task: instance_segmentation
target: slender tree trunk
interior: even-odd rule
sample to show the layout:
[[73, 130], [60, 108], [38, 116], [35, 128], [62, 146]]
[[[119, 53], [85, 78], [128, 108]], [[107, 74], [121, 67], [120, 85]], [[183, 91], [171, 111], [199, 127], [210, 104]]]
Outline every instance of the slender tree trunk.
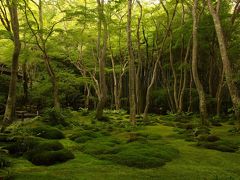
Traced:
[[188, 59], [191, 45], [191, 39], [193, 38], [190, 38], [188, 44], [187, 50], [184, 60], [184, 72], [183, 83], [182, 88], [180, 92], [179, 101], [178, 113], [182, 112], [183, 110], [183, 105], [184, 93], [186, 88], [187, 82], [187, 78], [188, 70], [186, 66], [188, 62], [187, 59]]
[[221, 116], [221, 112], [222, 98], [222, 93], [224, 86], [224, 75], [223, 70], [219, 72], [220, 76], [219, 74], [220, 79], [217, 90], [216, 95], [216, 101], [217, 105], [216, 110], [218, 116]]
[[29, 80], [27, 72], [27, 63], [26, 61], [28, 60], [24, 60], [23, 65], [22, 63], [23, 78], [23, 85], [24, 99], [24, 104], [25, 106], [28, 102], [28, 82]]
[[130, 122], [134, 125], [136, 124], [135, 120], [136, 112], [135, 91], [135, 67], [134, 56], [132, 46], [131, 26], [132, 10], [132, 0], [128, 0], [128, 8], [127, 33], [127, 41], [129, 57], [129, 96], [130, 114]]
[[14, 49], [12, 57], [11, 77], [9, 87], [8, 97], [7, 100], [5, 112], [2, 125], [1, 132], [3, 132], [6, 126], [7, 126], [12, 123], [15, 117], [16, 95], [16, 89], [18, 70], [18, 61], [21, 48], [21, 44], [19, 36], [19, 29], [18, 12], [17, 8], [18, 4], [18, 1], [17, 0], [13, 0], [10, 2], [8, 2], [8, 6], [10, 14], [11, 20], [12, 31], [13, 35]]
[[198, 31], [198, 21], [197, 14], [198, 4], [198, 0], [194, 0], [194, 3], [192, 11], [193, 21], [193, 30], [192, 34], [193, 36], [193, 40], [192, 59], [192, 68], [193, 78], [198, 92], [199, 98], [199, 108], [202, 120], [202, 125], [207, 125], [207, 117], [208, 117], [206, 105], [206, 99], [204, 90], [198, 75], [198, 56], [197, 58], [198, 52], [198, 39], [197, 35]]
[[192, 71], [190, 69], [190, 75], [189, 90], [189, 99], [188, 112], [192, 112], [192, 93], [193, 79]]
[[208, 1], [208, 6], [213, 19], [214, 24], [218, 40], [220, 51], [221, 56], [223, 65], [223, 69], [225, 74], [226, 80], [230, 94], [234, 109], [236, 118], [239, 122], [238, 128], [240, 129], [240, 98], [237, 87], [234, 80], [234, 75], [228, 55], [227, 51], [227, 47], [223, 32], [221, 22], [218, 13], [214, 8], [211, 1], [209, 0]]
[[60, 109], [60, 105], [58, 93], [58, 82], [55, 74], [53, 69], [52, 68], [50, 64], [50, 61], [48, 56], [45, 52], [44, 54], [44, 60], [46, 68], [52, 84], [53, 92], [54, 108], [56, 109]]
[[153, 70], [151, 79], [147, 89], [145, 105], [143, 116], [144, 121], [147, 121], [148, 117], [147, 116], [149, 108], [150, 102], [150, 95], [154, 84], [157, 77], [157, 74], [158, 66], [160, 62], [164, 45], [169, 33], [171, 29], [172, 23], [174, 19], [176, 12], [177, 6], [179, 1], [177, 0], [176, 1], [176, 3], [174, 9], [173, 15], [171, 19], [168, 23], [168, 25], [166, 29], [166, 33], [162, 41], [158, 56], [156, 61], [155, 61]]
[[174, 109], [177, 110], [179, 109], [179, 103], [178, 105], [179, 99], [178, 101], [177, 87], [178, 89], [177, 84], [177, 75], [176, 71], [174, 67], [173, 59], [172, 48], [172, 35], [170, 31], [171, 36], [170, 34], [171, 38], [169, 50], [170, 54], [169, 52], [170, 55], [169, 60], [170, 60], [170, 64], [173, 76], [173, 82], [174, 80], [173, 84], [174, 82], [173, 89], [174, 105]]
[[[105, 60], [107, 47], [108, 33], [107, 28], [107, 24], [104, 12], [104, 0], [102, 0], [102, 2], [99, 1], [101, 0], [97, 0], [98, 6], [98, 14], [99, 18], [98, 27], [98, 52], [99, 70], [99, 78], [100, 96], [99, 101], [97, 105], [96, 114], [96, 119], [101, 119], [103, 116], [103, 111], [107, 98], [107, 90], [105, 74]], [[101, 38], [101, 34], [102, 24], [103, 26], [103, 38]], [[102, 47], [101, 47], [101, 46], [100, 40], [103, 39], [103, 43]]]

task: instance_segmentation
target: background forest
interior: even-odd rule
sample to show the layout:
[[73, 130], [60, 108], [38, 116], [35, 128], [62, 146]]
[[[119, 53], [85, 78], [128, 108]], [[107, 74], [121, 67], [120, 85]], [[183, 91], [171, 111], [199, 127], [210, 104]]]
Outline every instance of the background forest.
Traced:
[[[141, 141], [144, 136], [140, 133], [138, 128], [151, 128], [145, 131], [166, 131], [167, 135], [171, 130], [167, 128], [181, 128], [175, 131], [186, 139], [197, 142], [199, 146], [226, 152], [238, 152], [240, 142], [236, 140], [240, 129], [240, 22], [239, 18], [240, 10], [240, 0], [62, 0], [0, 0], [0, 126], [1, 130], [0, 141], [6, 141], [6, 137], [24, 136], [25, 128], [35, 128], [31, 133], [35, 136], [40, 128], [45, 122], [51, 128], [56, 126], [63, 131], [63, 137], [51, 139], [61, 139], [65, 136], [76, 142], [78, 137], [84, 136], [84, 143], [92, 140], [92, 144], [84, 144], [84, 152], [100, 159], [111, 160], [120, 164], [126, 165], [124, 158], [134, 157], [126, 153], [134, 149], [133, 155], [139, 153], [134, 151], [143, 145], [147, 152], [154, 156], [152, 160], [146, 159], [146, 164], [126, 164], [135, 167], [157, 167], [177, 157], [179, 143], [172, 147], [167, 146], [163, 154], [154, 154], [154, 150], [158, 151], [162, 144], [158, 144], [151, 149]], [[95, 126], [113, 132], [119, 132], [113, 128], [119, 128], [126, 133], [128, 140], [140, 143], [130, 148], [123, 143], [111, 145], [127, 149], [118, 157], [102, 156], [87, 149], [95, 143], [92, 138], [106, 137], [102, 132], [96, 135], [79, 134], [88, 130], [92, 130], [91, 134], [97, 131]], [[236, 136], [233, 142], [219, 140], [222, 133], [227, 128]], [[33, 149], [30, 154], [25, 154], [32, 163], [39, 165], [33, 152], [40, 154]], [[79, 130], [75, 126], [82, 126], [85, 122], [90, 123], [92, 128]], [[124, 123], [120, 126], [114, 122], [122, 118]], [[164, 163], [154, 161], [160, 156], [164, 159]], [[73, 154], [70, 155], [63, 150], [68, 156], [66, 160], [75, 158]], [[27, 141], [28, 150], [24, 150], [21, 155], [27, 152], [32, 144]], [[154, 144], [156, 140], [160, 138], [155, 137], [149, 141]], [[61, 142], [67, 150], [66, 145], [73, 146], [65, 142]], [[103, 150], [109, 149], [108, 145], [104, 144]], [[13, 141], [16, 145], [22, 138]], [[220, 129], [210, 128], [224, 125]], [[113, 125], [112, 130], [107, 129], [109, 125]], [[39, 134], [49, 130], [41, 129]], [[17, 121], [26, 119], [25, 123]], [[158, 122], [162, 125], [155, 127]], [[236, 177], [228, 175], [223, 177]], [[149, 155], [143, 154], [142, 158]], [[229, 136], [227, 140], [233, 139]], [[69, 129], [69, 125], [74, 126]], [[73, 135], [75, 131], [79, 133]]]

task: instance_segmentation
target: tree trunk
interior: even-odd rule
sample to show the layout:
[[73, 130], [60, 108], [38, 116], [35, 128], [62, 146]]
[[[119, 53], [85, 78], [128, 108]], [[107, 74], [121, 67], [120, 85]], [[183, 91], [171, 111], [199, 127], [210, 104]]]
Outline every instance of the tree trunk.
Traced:
[[[101, 0], [97, 0], [98, 6], [98, 14], [99, 18], [98, 27], [98, 53], [99, 71], [99, 78], [100, 96], [99, 101], [97, 105], [96, 114], [96, 119], [102, 119], [103, 115], [103, 111], [107, 98], [107, 90], [105, 74], [105, 61], [107, 46], [108, 35], [107, 28], [107, 24], [104, 12], [104, 0], [102, 0], [102, 2], [99, 1]], [[101, 48], [101, 42], [100, 44], [101, 39], [101, 35], [102, 23], [103, 25], [103, 45]]]
[[25, 106], [28, 102], [28, 82], [29, 80], [27, 72], [27, 63], [26, 61], [28, 60], [24, 60], [22, 67], [23, 75], [23, 85], [24, 99], [24, 104]]
[[12, 123], [15, 117], [16, 96], [16, 89], [18, 70], [18, 64], [19, 56], [21, 48], [21, 44], [19, 36], [19, 29], [18, 12], [17, 7], [18, 1], [16, 0], [12, 0], [14, 1], [8, 2], [8, 6], [10, 14], [11, 20], [12, 31], [13, 35], [14, 49], [12, 57], [11, 77], [9, 87], [8, 97], [7, 100], [5, 112], [2, 125], [1, 132], [3, 132], [6, 126], [7, 126]]
[[187, 78], [188, 70], [186, 66], [188, 62], [187, 60], [189, 55], [191, 40], [193, 38], [190, 38], [188, 44], [187, 50], [184, 60], [184, 72], [183, 83], [182, 88], [180, 92], [179, 101], [178, 113], [182, 112], [183, 108], [183, 103], [185, 88], [186, 90]]
[[168, 25], [166, 29], [166, 32], [162, 41], [158, 56], [156, 62], [155, 60], [152, 76], [150, 82], [150, 83], [147, 88], [146, 98], [144, 111], [143, 116], [144, 121], [147, 121], [148, 118], [147, 115], [150, 103], [150, 95], [154, 84], [157, 76], [157, 69], [161, 59], [162, 53], [166, 39], [167, 39], [169, 32], [171, 29], [172, 23], [174, 19], [176, 13], [177, 7], [179, 1], [177, 0], [175, 5], [173, 14], [171, 19], [169, 23], [168, 21]]
[[208, 113], [207, 115], [206, 100], [205, 93], [202, 85], [198, 75], [198, 61], [197, 57], [198, 51], [198, 39], [197, 35], [198, 31], [198, 21], [197, 14], [198, 4], [198, 0], [194, 0], [194, 3], [192, 11], [193, 21], [193, 30], [192, 35], [193, 33], [193, 40], [192, 59], [192, 71], [193, 77], [199, 97], [199, 108], [202, 120], [202, 125], [207, 125], [207, 119]]
[[240, 98], [238, 92], [237, 86], [235, 83], [234, 78], [234, 74], [231, 65], [231, 63], [228, 56], [226, 43], [224, 35], [222, 28], [220, 19], [218, 14], [219, 13], [215, 11], [211, 1], [209, 0], [208, 1], [208, 6], [213, 19], [214, 24], [218, 40], [220, 51], [221, 56], [223, 65], [223, 69], [225, 74], [226, 80], [230, 94], [233, 105], [234, 110], [235, 114], [236, 117], [239, 122], [239, 127], [238, 127], [240, 130], [240, 107], [239, 109], [240, 102]]
[[129, 96], [130, 114], [130, 122], [133, 124], [131, 125], [135, 125], [136, 108], [135, 95], [135, 67], [134, 56], [132, 46], [131, 26], [132, 10], [132, 0], [128, 0], [128, 8], [127, 33], [127, 40], [129, 59]]
[[50, 64], [50, 61], [48, 56], [45, 51], [44, 56], [44, 60], [46, 68], [52, 84], [53, 92], [54, 108], [56, 109], [60, 109], [61, 106], [60, 105], [58, 91], [58, 83], [57, 78]]

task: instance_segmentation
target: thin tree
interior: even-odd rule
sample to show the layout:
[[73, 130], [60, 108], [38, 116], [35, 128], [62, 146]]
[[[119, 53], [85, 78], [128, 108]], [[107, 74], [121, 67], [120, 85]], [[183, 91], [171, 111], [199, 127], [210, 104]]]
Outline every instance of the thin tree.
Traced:
[[[218, 10], [215, 10], [211, 1], [209, 0], [207, 0], [208, 4], [209, 10], [212, 16], [216, 32], [219, 46], [221, 58], [222, 58], [223, 69], [230, 94], [234, 109], [235, 115], [238, 121], [239, 121], [238, 130], [240, 130], [240, 99], [236, 83], [234, 79], [234, 75], [230, 59], [229, 58], [227, 50], [227, 47], [223, 31], [220, 18], [219, 17]], [[217, 6], [218, 5], [220, 4], [220, 0], [218, 0]]]
[[194, 4], [192, 10], [193, 24], [192, 37], [193, 41], [192, 54], [192, 71], [193, 79], [195, 83], [196, 88], [199, 96], [199, 108], [202, 120], [202, 125], [206, 125], [207, 124], [206, 122], [208, 114], [207, 115], [206, 100], [204, 89], [202, 84], [199, 78], [198, 71], [198, 31], [198, 12], [197, 14], [198, 6], [198, 0], [194, 0]]
[[[19, 34], [19, 30], [18, 9], [18, 0], [5, 1], [1, 0], [1, 4], [0, 7], [1, 11], [0, 16], [1, 21], [6, 30], [11, 34], [11, 40], [12, 40], [14, 44], [14, 48], [12, 56], [11, 78], [10, 81], [8, 95], [3, 122], [1, 130], [2, 133], [6, 127], [7, 126], [12, 123], [15, 117], [16, 96], [16, 89], [18, 70], [18, 66], [19, 56], [21, 49], [21, 44]], [[10, 21], [8, 18], [8, 12], [10, 16]]]
[[[106, 18], [104, 12], [104, 0], [97, 0], [98, 18], [98, 32], [97, 55], [98, 60], [99, 64], [99, 87], [100, 92], [99, 101], [97, 105], [96, 114], [96, 119], [102, 119], [103, 115], [103, 111], [107, 98], [107, 90], [105, 72], [105, 62], [107, 47], [108, 36], [107, 23]], [[103, 27], [103, 38], [102, 35], [102, 25]], [[102, 41], [102, 46], [101, 43], [101, 39]]]
[[131, 125], [135, 125], [136, 108], [135, 93], [135, 64], [133, 51], [132, 42], [131, 28], [132, 12], [132, 0], [128, 0], [128, 10], [127, 27], [127, 44], [128, 48], [129, 66], [129, 96], [130, 114], [130, 122], [133, 124]]

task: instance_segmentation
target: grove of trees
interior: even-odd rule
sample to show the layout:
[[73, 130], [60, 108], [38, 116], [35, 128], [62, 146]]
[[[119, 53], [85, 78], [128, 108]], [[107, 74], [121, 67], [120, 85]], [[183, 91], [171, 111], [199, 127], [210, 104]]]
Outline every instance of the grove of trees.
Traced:
[[40, 112], [47, 107], [53, 107], [60, 110], [68, 107], [76, 110], [82, 108], [96, 110], [96, 119], [104, 119], [104, 109], [127, 109], [130, 114], [130, 121], [134, 126], [136, 122], [136, 115], [143, 115], [144, 121], [148, 121], [148, 113], [155, 113], [165, 114], [170, 113], [200, 113], [203, 125], [208, 125], [208, 119], [213, 116], [224, 116], [233, 113], [240, 127], [240, 45], [240, 22], [239, 18], [240, 0], [137, 0], [0, 0], [0, 45], [1, 49], [0, 56], [1, 65], [11, 68], [11, 76], [0, 75], [0, 101], [3, 114], [2, 131], [13, 122], [16, 116], [16, 109], [23, 109], [30, 106]]

